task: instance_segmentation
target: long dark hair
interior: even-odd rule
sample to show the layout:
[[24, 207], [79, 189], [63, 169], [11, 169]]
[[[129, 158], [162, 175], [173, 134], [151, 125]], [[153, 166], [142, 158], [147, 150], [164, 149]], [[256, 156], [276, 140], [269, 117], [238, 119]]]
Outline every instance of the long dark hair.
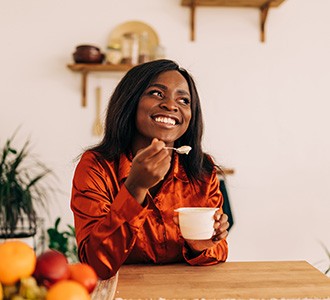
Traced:
[[143, 93], [154, 79], [162, 72], [173, 70], [178, 71], [187, 81], [189, 87], [191, 98], [191, 120], [186, 132], [175, 142], [175, 147], [179, 147], [183, 145], [191, 145], [192, 149], [189, 155], [181, 155], [180, 159], [187, 174], [188, 178], [192, 181], [203, 180], [205, 174], [210, 174], [215, 166], [208, 156], [202, 150], [201, 144], [203, 131], [203, 122], [200, 101], [194, 80], [188, 72], [173, 61], [165, 59], [161, 59], [138, 65], [129, 70], [119, 83], [113, 93], [109, 101], [105, 123], [105, 133], [101, 142], [96, 146], [90, 149], [99, 153], [104, 158], [111, 161], [118, 159], [121, 153], [129, 154], [131, 150], [131, 144], [135, 135], [136, 131], [135, 119], [138, 103]]

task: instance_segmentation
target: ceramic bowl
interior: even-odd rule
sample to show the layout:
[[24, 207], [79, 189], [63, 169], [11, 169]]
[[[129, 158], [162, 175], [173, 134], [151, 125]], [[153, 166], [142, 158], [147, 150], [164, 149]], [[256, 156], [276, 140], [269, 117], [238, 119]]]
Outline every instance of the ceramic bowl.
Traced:
[[105, 57], [105, 55], [101, 52], [99, 48], [92, 45], [80, 45], [76, 47], [76, 51], [73, 54], [73, 58], [76, 64], [77, 63], [102, 63]]

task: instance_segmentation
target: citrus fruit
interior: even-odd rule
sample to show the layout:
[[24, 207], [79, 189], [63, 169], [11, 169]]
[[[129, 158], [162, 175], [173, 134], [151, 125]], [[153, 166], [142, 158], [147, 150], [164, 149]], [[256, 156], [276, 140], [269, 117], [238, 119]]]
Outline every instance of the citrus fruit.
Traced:
[[3, 298], [3, 291], [1, 283], [0, 284], [0, 300], [4, 299]]
[[75, 281], [71, 280], [62, 280], [52, 285], [48, 291], [46, 298], [46, 300], [58, 300], [62, 299], [69, 300], [90, 300], [90, 296], [85, 288], [79, 283]]
[[70, 275], [70, 279], [71, 279], [78, 282], [84, 286], [90, 294], [93, 291], [97, 284], [98, 278], [95, 271], [94, 270], [91, 266], [85, 263], [75, 263], [77, 264], [73, 264], [69, 265]]
[[34, 250], [30, 246], [23, 242], [18, 240], [12, 240], [10, 241], [6, 241], [0, 244], [0, 282], [6, 285], [11, 285], [18, 281], [18, 280], [22, 278], [31, 276], [35, 268], [36, 262], [36, 256]]

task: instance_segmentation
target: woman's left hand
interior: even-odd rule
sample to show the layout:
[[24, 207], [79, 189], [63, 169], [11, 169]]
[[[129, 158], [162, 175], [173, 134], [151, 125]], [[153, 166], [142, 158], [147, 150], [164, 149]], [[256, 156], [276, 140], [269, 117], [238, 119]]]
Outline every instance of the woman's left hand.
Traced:
[[[206, 249], [211, 247], [218, 243], [223, 239], [225, 239], [228, 235], [228, 227], [229, 229], [228, 216], [225, 214], [221, 214], [220, 211], [217, 211], [214, 216], [214, 233], [211, 239], [207, 240], [186, 240], [186, 242], [191, 250], [196, 253], [201, 252]], [[178, 224], [178, 220], [174, 219], [176, 224]]]
[[228, 217], [226, 214], [222, 214], [218, 211], [217, 211], [214, 216], [215, 221], [214, 224], [214, 228], [215, 230], [212, 240], [216, 242], [221, 240], [227, 237], [228, 235], [228, 230], [227, 230], [229, 227]]

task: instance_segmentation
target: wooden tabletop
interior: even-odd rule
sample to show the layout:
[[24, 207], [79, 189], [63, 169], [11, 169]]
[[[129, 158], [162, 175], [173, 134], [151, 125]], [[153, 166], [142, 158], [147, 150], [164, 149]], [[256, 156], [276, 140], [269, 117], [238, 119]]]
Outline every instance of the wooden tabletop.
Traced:
[[162, 265], [125, 265], [120, 268], [117, 287], [114, 297], [124, 299], [223, 299], [326, 299], [330, 299], [330, 279], [305, 261], [286, 261], [282, 262], [227, 262], [212, 266], [191, 266], [184, 264]]

